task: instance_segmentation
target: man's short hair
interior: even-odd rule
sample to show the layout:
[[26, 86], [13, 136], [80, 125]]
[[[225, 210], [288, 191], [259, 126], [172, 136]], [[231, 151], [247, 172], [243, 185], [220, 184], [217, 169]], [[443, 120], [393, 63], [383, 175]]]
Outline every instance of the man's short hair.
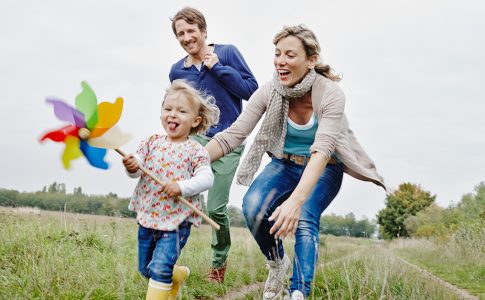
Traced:
[[194, 8], [190, 7], [184, 7], [184, 8], [178, 11], [171, 20], [172, 20], [172, 28], [175, 35], [177, 35], [176, 29], [175, 26], [175, 22], [179, 20], [183, 20], [189, 24], [196, 24], [198, 27], [200, 31], [207, 32], [207, 26], [205, 18], [203, 14], [198, 10]]

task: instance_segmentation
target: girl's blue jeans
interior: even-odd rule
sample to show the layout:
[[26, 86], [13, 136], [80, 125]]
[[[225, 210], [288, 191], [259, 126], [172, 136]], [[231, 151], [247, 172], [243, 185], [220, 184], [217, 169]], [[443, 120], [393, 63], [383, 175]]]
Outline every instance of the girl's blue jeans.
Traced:
[[[243, 199], [243, 210], [248, 226], [261, 250], [268, 260], [274, 260], [278, 257], [283, 259], [284, 251], [281, 239], [276, 239], [269, 232], [274, 222], [267, 221], [276, 208], [289, 197], [299, 182], [305, 167], [289, 161], [272, 158], [271, 162], [266, 166], [262, 172], [252, 183]], [[290, 286], [290, 291], [299, 290], [307, 297], [310, 293], [318, 256], [320, 216], [337, 194], [341, 186], [343, 175], [343, 164], [339, 163], [334, 165], [327, 165], [323, 173], [319, 179], [310, 195], [302, 207], [295, 238], [293, 269]]]
[[140, 225], [138, 229], [138, 265], [139, 271], [144, 277], [168, 284], [172, 283], [173, 268], [181, 252], [187, 241], [190, 232], [191, 226], [190, 222], [185, 221], [179, 225], [178, 231], [164, 231], [146, 228]]

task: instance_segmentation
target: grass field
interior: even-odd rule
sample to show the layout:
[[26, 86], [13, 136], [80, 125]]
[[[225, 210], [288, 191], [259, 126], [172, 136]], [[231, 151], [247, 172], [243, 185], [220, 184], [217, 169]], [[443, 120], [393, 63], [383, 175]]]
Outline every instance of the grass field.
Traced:
[[[0, 299], [144, 299], [147, 281], [138, 274], [136, 263], [136, 222], [132, 219], [126, 219], [29, 210], [0, 209]], [[320, 242], [319, 264], [316, 269], [316, 277], [311, 299], [461, 299], [460, 295], [403, 263], [395, 254], [442, 277], [442, 268], [460, 279], [454, 282], [453, 276], [447, 276], [445, 280], [485, 299], [483, 250], [473, 253], [477, 258], [471, 259], [465, 248], [452, 253], [453, 261], [447, 256], [435, 255], [440, 249], [433, 243], [420, 245], [415, 242], [387, 243], [363, 239], [322, 236]], [[247, 229], [232, 228], [232, 244], [225, 284], [219, 285], [210, 283], [205, 279], [210, 266], [210, 228], [203, 225], [200, 229], [194, 228], [178, 263], [191, 267], [191, 275], [182, 291], [182, 299], [217, 299], [236, 291], [240, 291], [238, 299], [261, 299], [261, 288], [253, 289], [241, 296], [246, 287], [265, 281], [267, 273], [264, 259]], [[293, 242], [291, 238], [285, 241], [287, 252], [292, 258], [291, 246]], [[464, 271], [471, 276], [457, 275]]]

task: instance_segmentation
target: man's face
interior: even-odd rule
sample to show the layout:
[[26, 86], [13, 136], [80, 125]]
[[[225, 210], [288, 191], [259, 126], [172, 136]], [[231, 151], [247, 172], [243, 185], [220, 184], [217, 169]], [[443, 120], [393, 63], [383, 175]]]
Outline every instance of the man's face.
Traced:
[[205, 43], [206, 35], [205, 31], [200, 30], [197, 24], [189, 24], [184, 20], [180, 19], [175, 22], [175, 26], [176, 34], [178, 40], [183, 49], [190, 55], [195, 55], [199, 54]]

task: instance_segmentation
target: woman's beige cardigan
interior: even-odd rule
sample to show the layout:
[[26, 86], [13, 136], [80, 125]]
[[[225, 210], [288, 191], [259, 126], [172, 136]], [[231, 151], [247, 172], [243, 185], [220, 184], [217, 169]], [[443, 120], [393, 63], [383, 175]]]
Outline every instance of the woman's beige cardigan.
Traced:
[[[345, 102], [345, 95], [336, 83], [318, 74], [311, 90], [311, 94], [313, 110], [317, 113], [318, 125], [314, 143], [310, 148], [310, 152], [318, 152], [323, 154], [329, 159], [333, 152], [344, 164], [346, 173], [360, 180], [370, 181], [386, 189], [383, 179], [377, 172], [373, 162], [361, 146], [350, 129], [344, 112]], [[234, 123], [228, 128], [214, 137], [221, 147], [225, 155], [229, 153], [243, 142], [252, 131], [267, 109], [267, 105], [271, 97], [272, 83], [268, 82], [257, 90], [250, 98], [242, 113]], [[270, 153], [276, 157], [281, 158], [283, 148], [277, 153]], [[282, 136], [274, 136], [274, 141], [278, 141]], [[244, 161], [240, 167], [244, 169]], [[279, 133], [284, 136], [286, 132]], [[285, 119], [280, 121], [287, 122]]]

